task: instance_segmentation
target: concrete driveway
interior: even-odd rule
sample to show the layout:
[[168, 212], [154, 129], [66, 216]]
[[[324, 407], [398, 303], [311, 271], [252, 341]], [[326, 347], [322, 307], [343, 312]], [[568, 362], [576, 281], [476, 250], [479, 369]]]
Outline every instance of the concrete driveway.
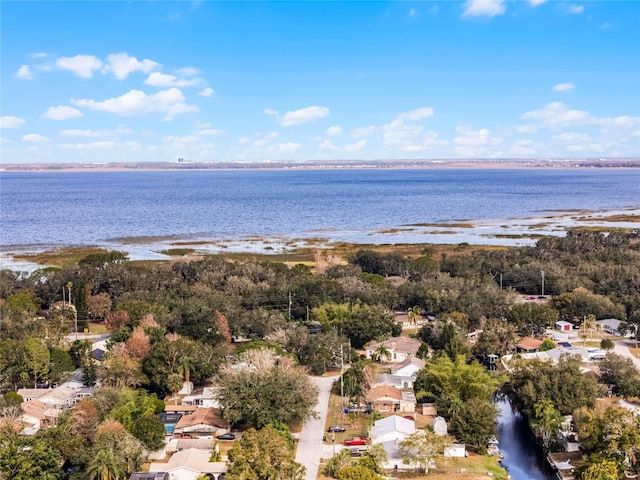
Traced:
[[314, 419], [309, 419], [305, 422], [299, 435], [296, 457], [296, 461], [306, 467], [306, 480], [316, 480], [317, 478], [323, 447], [323, 438], [326, 422], [331, 388], [333, 383], [338, 377], [311, 377], [313, 381], [319, 389], [318, 403], [316, 409], [318, 418]]

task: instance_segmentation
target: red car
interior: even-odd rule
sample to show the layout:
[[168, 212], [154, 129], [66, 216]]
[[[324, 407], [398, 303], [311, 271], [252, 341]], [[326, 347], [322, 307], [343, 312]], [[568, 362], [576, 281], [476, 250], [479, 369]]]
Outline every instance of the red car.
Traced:
[[353, 437], [352, 439], [348, 439], [344, 441], [344, 445], [347, 446], [354, 446], [367, 445], [368, 441], [368, 439], [359, 437]]

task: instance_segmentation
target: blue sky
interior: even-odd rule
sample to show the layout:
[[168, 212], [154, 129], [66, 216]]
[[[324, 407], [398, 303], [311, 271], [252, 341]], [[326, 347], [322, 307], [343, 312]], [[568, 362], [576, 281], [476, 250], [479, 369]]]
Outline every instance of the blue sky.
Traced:
[[640, 2], [631, 1], [473, 0], [465, 2], [211, 2], [207, 1], [57, 2], [1, 2], [1, 163], [68, 162], [175, 161], [179, 156], [191, 161], [258, 162], [275, 160], [367, 159], [638, 157], [640, 146]]

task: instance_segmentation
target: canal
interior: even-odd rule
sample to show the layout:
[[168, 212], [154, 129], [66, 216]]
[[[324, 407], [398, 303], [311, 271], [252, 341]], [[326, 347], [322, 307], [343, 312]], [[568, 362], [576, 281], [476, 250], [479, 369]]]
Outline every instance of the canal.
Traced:
[[498, 397], [495, 402], [498, 409], [498, 433], [499, 449], [504, 455], [501, 466], [505, 467], [513, 480], [552, 480], [556, 478], [544, 458], [541, 451], [536, 445], [535, 438], [530, 429], [527, 422], [518, 412], [513, 410], [507, 397]]

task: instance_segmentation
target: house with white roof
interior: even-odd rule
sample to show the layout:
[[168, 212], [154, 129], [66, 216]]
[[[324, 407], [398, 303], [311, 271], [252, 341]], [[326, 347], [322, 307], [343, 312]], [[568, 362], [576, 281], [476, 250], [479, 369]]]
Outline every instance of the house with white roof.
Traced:
[[36, 399], [51, 407], [62, 410], [69, 408], [82, 398], [92, 395], [92, 390], [86, 391], [80, 391], [64, 385], [56, 388], [42, 389], [20, 389], [16, 392], [26, 401], [34, 400]]
[[[612, 335], [619, 336], [623, 336], [623, 335], [620, 331], [620, 327], [624, 322], [620, 320], [613, 318], [598, 320], [594, 323], [598, 326], [600, 326], [601, 330]], [[624, 335], [624, 336], [628, 336], [628, 334]]]
[[369, 433], [372, 445], [379, 444], [383, 446], [388, 458], [384, 466], [386, 469], [404, 468], [401, 457], [399, 443], [403, 441], [408, 435], [414, 434], [416, 430], [414, 421], [395, 415], [392, 415], [375, 422]]
[[401, 389], [413, 389], [414, 382], [416, 381], [416, 376], [403, 376], [388, 374], [380, 374], [376, 376], [375, 384], [371, 386], [389, 385]]
[[391, 366], [391, 374], [404, 377], [410, 377], [416, 375], [419, 371], [423, 369], [425, 365], [424, 361], [416, 357], [411, 356], [396, 364]]
[[165, 472], [169, 474], [169, 480], [196, 480], [202, 473], [215, 480], [220, 480], [226, 472], [227, 468], [226, 462], [209, 462], [211, 452], [206, 450], [190, 448], [174, 453], [167, 463], [150, 463], [149, 472]]
[[216, 389], [212, 387], [205, 387], [200, 391], [194, 392], [182, 398], [182, 405], [194, 405], [199, 407], [220, 408], [219, 402], [216, 397]]
[[555, 328], [563, 332], [569, 332], [573, 329], [574, 325], [572, 323], [565, 321], [561, 320], [555, 322]]

